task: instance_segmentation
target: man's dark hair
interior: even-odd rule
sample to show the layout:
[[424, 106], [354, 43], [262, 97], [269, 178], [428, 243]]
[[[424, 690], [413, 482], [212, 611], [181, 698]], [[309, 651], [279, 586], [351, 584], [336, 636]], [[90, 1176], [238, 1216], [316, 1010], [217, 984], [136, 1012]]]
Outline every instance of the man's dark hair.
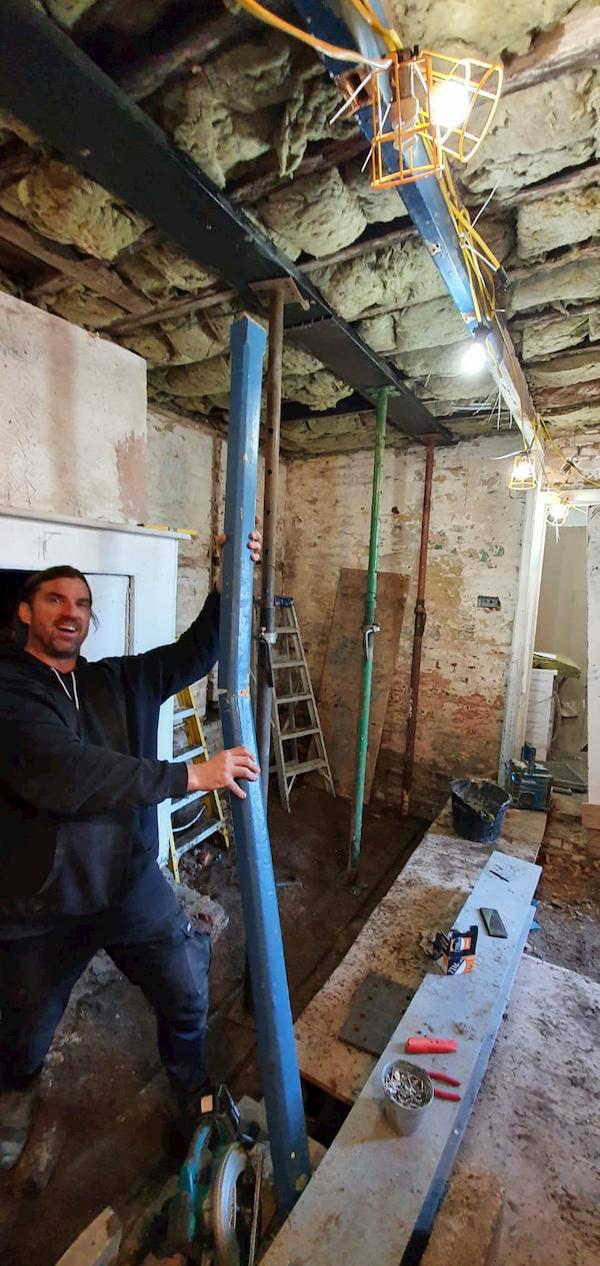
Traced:
[[[26, 626], [20, 619], [18, 615], [18, 607], [20, 603], [24, 602], [31, 606], [36, 593], [44, 583], [61, 578], [79, 579], [86, 585], [89, 595], [91, 605], [93, 601], [91, 588], [86, 576], [78, 569], [68, 565], [57, 565], [55, 566], [32, 574], [25, 583], [20, 592], [14, 621], [14, 630], [12, 639], [21, 650], [26, 644], [28, 631]], [[98, 628], [99, 622], [92, 609], [92, 624], [94, 628]]]
[[86, 577], [80, 570], [68, 565], [58, 565], [35, 573], [26, 581], [19, 595], [19, 603], [24, 602], [31, 606], [34, 595], [44, 583], [61, 578], [79, 579], [86, 585], [89, 595], [91, 605], [93, 600], [91, 588]]

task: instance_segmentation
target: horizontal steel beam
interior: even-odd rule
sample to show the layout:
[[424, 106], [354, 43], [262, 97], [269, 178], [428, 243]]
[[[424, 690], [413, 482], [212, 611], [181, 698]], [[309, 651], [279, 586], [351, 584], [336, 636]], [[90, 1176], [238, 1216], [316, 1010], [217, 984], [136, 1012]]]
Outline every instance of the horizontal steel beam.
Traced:
[[385, 384], [396, 389], [390, 404], [390, 422], [408, 435], [419, 439], [434, 433], [440, 443], [451, 443], [452, 436], [409, 391], [398, 371], [374, 352], [331, 308], [299, 268], [286, 258], [137, 105], [52, 22], [26, 0], [3, 0], [0, 9], [0, 107], [15, 115], [68, 160], [150, 221], [168, 239], [176, 243], [200, 265], [215, 269], [238, 291], [249, 306], [256, 306], [250, 284], [289, 274], [310, 306], [307, 312], [291, 303], [286, 310], [286, 329], [320, 321], [327, 330], [327, 368], [365, 393]]

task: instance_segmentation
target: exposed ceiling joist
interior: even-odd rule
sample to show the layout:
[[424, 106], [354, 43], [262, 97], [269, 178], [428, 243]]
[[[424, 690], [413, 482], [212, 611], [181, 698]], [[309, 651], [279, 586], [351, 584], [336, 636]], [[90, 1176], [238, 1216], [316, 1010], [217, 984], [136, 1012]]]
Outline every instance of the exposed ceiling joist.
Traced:
[[555, 412], [570, 407], [577, 407], [600, 402], [600, 378], [594, 380], [566, 386], [558, 387], [554, 386], [550, 387], [538, 388], [535, 393], [536, 402], [539, 409], [550, 416]]
[[585, 7], [576, 6], [557, 26], [538, 35], [530, 51], [526, 54], [513, 60], [505, 70], [503, 95], [508, 95], [546, 81], [558, 75], [595, 65], [600, 62], [600, 10], [595, 3]]
[[[509, 323], [511, 328], [517, 331], [521, 331], [534, 323], [538, 328], [554, 324], [560, 319], [561, 313], [553, 310], [545, 313], [533, 312], [511, 319]], [[577, 317], [596, 316], [600, 317], [600, 302], [595, 302], [570, 306], [568, 310], [570, 316]]]
[[527, 203], [538, 201], [556, 194], [569, 193], [598, 183], [600, 179], [600, 163], [594, 163], [583, 167], [570, 169], [559, 176], [531, 185], [526, 186], [503, 199], [499, 198], [502, 204], [502, 208], [518, 207]]
[[383, 385], [394, 389], [389, 411], [391, 423], [416, 439], [435, 433], [442, 442], [451, 443], [450, 432], [433, 418], [425, 406], [409, 392], [401, 375], [363, 342], [353, 329], [336, 315], [306, 277], [246, 218], [124, 93], [43, 14], [18, 0], [5, 0], [0, 10], [0, 105], [18, 117], [79, 168], [148, 219], [168, 240], [175, 242], [201, 266], [216, 268], [252, 307], [251, 283], [291, 275], [311, 307], [307, 315], [297, 305], [286, 308], [286, 329], [319, 323], [327, 335], [328, 369], [366, 394]]
[[223, 44], [239, 35], [251, 25], [251, 20], [243, 13], [233, 14], [224, 9], [207, 19], [203, 13], [195, 24], [184, 31], [163, 51], [152, 52], [137, 64], [116, 74], [116, 79], [131, 98], [138, 101], [147, 97], [173, 76], [190, 70], [208, 60]]
[[145, 298], [122, 280], [119, 275], [108, 267], [90, 260], [82, 260], [72, 249], [56, 243], [51, 243], [17, 221], [0, 212], [0, 239], [23, 251], [27, 254], [56, 269], [73, 281], [112, 301], [131, 313], [144, 314], [151, 306]]

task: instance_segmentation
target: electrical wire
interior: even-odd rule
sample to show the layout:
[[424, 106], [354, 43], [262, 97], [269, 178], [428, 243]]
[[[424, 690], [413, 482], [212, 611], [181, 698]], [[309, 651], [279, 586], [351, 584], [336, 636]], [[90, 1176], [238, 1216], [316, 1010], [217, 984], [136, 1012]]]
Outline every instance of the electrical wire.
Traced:
[[385, 27], [380, 20], [370, 4], [369, 0], [349, 0], [349, 2], [362, 20], [368, 24], [375, 32], [383, 38], [389, 51], [402, 51], [403, 45], [399, 35], [393, 27]]
[[[474, 227], [495, 193], [493, 189], [473, 222], [457, 195], [447, 159], [444, 154], [442, 170], [439, 174], [442, 194], [456, 229], [473, 299], [475, 317], [478, 323], [494, 322], [501, 335], [508, 358], [519, 368], [512, 344], [508, 342], [504, 328], [497, 316], [495, 278], [500, 262]], [[257, 0], [238, 0], [240, 6], [264, 23], [296, 39], [333, 60], [347, 61], [381, 70], [389, 69], [389, 60], [371, 58], [355, 50], [349, 50], [320, 39], [271, 12]], [[546, 423], [537, 414], [530, 421], [535, 436], [525, 451], [530, 453], [536, 441], [539, 449], [538, 456], [548, 487], [550, 483], [543, 460], [544, 447], [548, 447], [560, 456], [567, 471], [573, 470], [587, 486], [599, 488], [600, 482], [585, 474], [573, 459], [566, 457], [564, 451], [551, 434]], [[368, 0], [348, 0], [356, 12], [384, 41], [388, 52], [400, 52], [404, 46], [395, 28], [383, 25]], [[522, 400], [518, 400], [517, 423], [523, 432], [525, 413]], [[431, 162], [433, 162], [432, 145], [424, 134], [423, 140]], [[496, 360], [495, 366], [498, 373], [500, 368]]]
[[256, 0], [238, 0], [239, 5], [259, 20], [292, 37], [307, 45], [323, 55], [335, 60], [355, 63], [361, 65], [368, 65], [379, 70], [387, 69], [388, 62], [384, 59], [375, 59], [353, 50], [343, 48], [313, 36], [307, 32], [273, 13]]

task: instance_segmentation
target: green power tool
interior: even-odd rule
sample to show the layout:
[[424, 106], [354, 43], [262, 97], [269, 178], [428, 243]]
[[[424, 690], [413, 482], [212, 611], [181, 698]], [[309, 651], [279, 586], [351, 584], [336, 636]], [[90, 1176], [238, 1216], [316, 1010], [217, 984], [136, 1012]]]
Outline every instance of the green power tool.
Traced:
[[178, 1188], [169, 1205], [167, 1238], [169, 1251], [182, 1253], [196, 1266], [253, 1266], [255, 1256], [260, 1210], [260, 1185], [262, 1170], [262, 1152], [257, 1148], [255, 1162], [252, 1154], [258, 1129], [250, 1126], [248, 1133], [242, 1131], [239, 1111], [227, 1088], [221, 1084], [217, 1091], [204, 1095], [201, 1100], [201, 1116], [179, 1175]]

